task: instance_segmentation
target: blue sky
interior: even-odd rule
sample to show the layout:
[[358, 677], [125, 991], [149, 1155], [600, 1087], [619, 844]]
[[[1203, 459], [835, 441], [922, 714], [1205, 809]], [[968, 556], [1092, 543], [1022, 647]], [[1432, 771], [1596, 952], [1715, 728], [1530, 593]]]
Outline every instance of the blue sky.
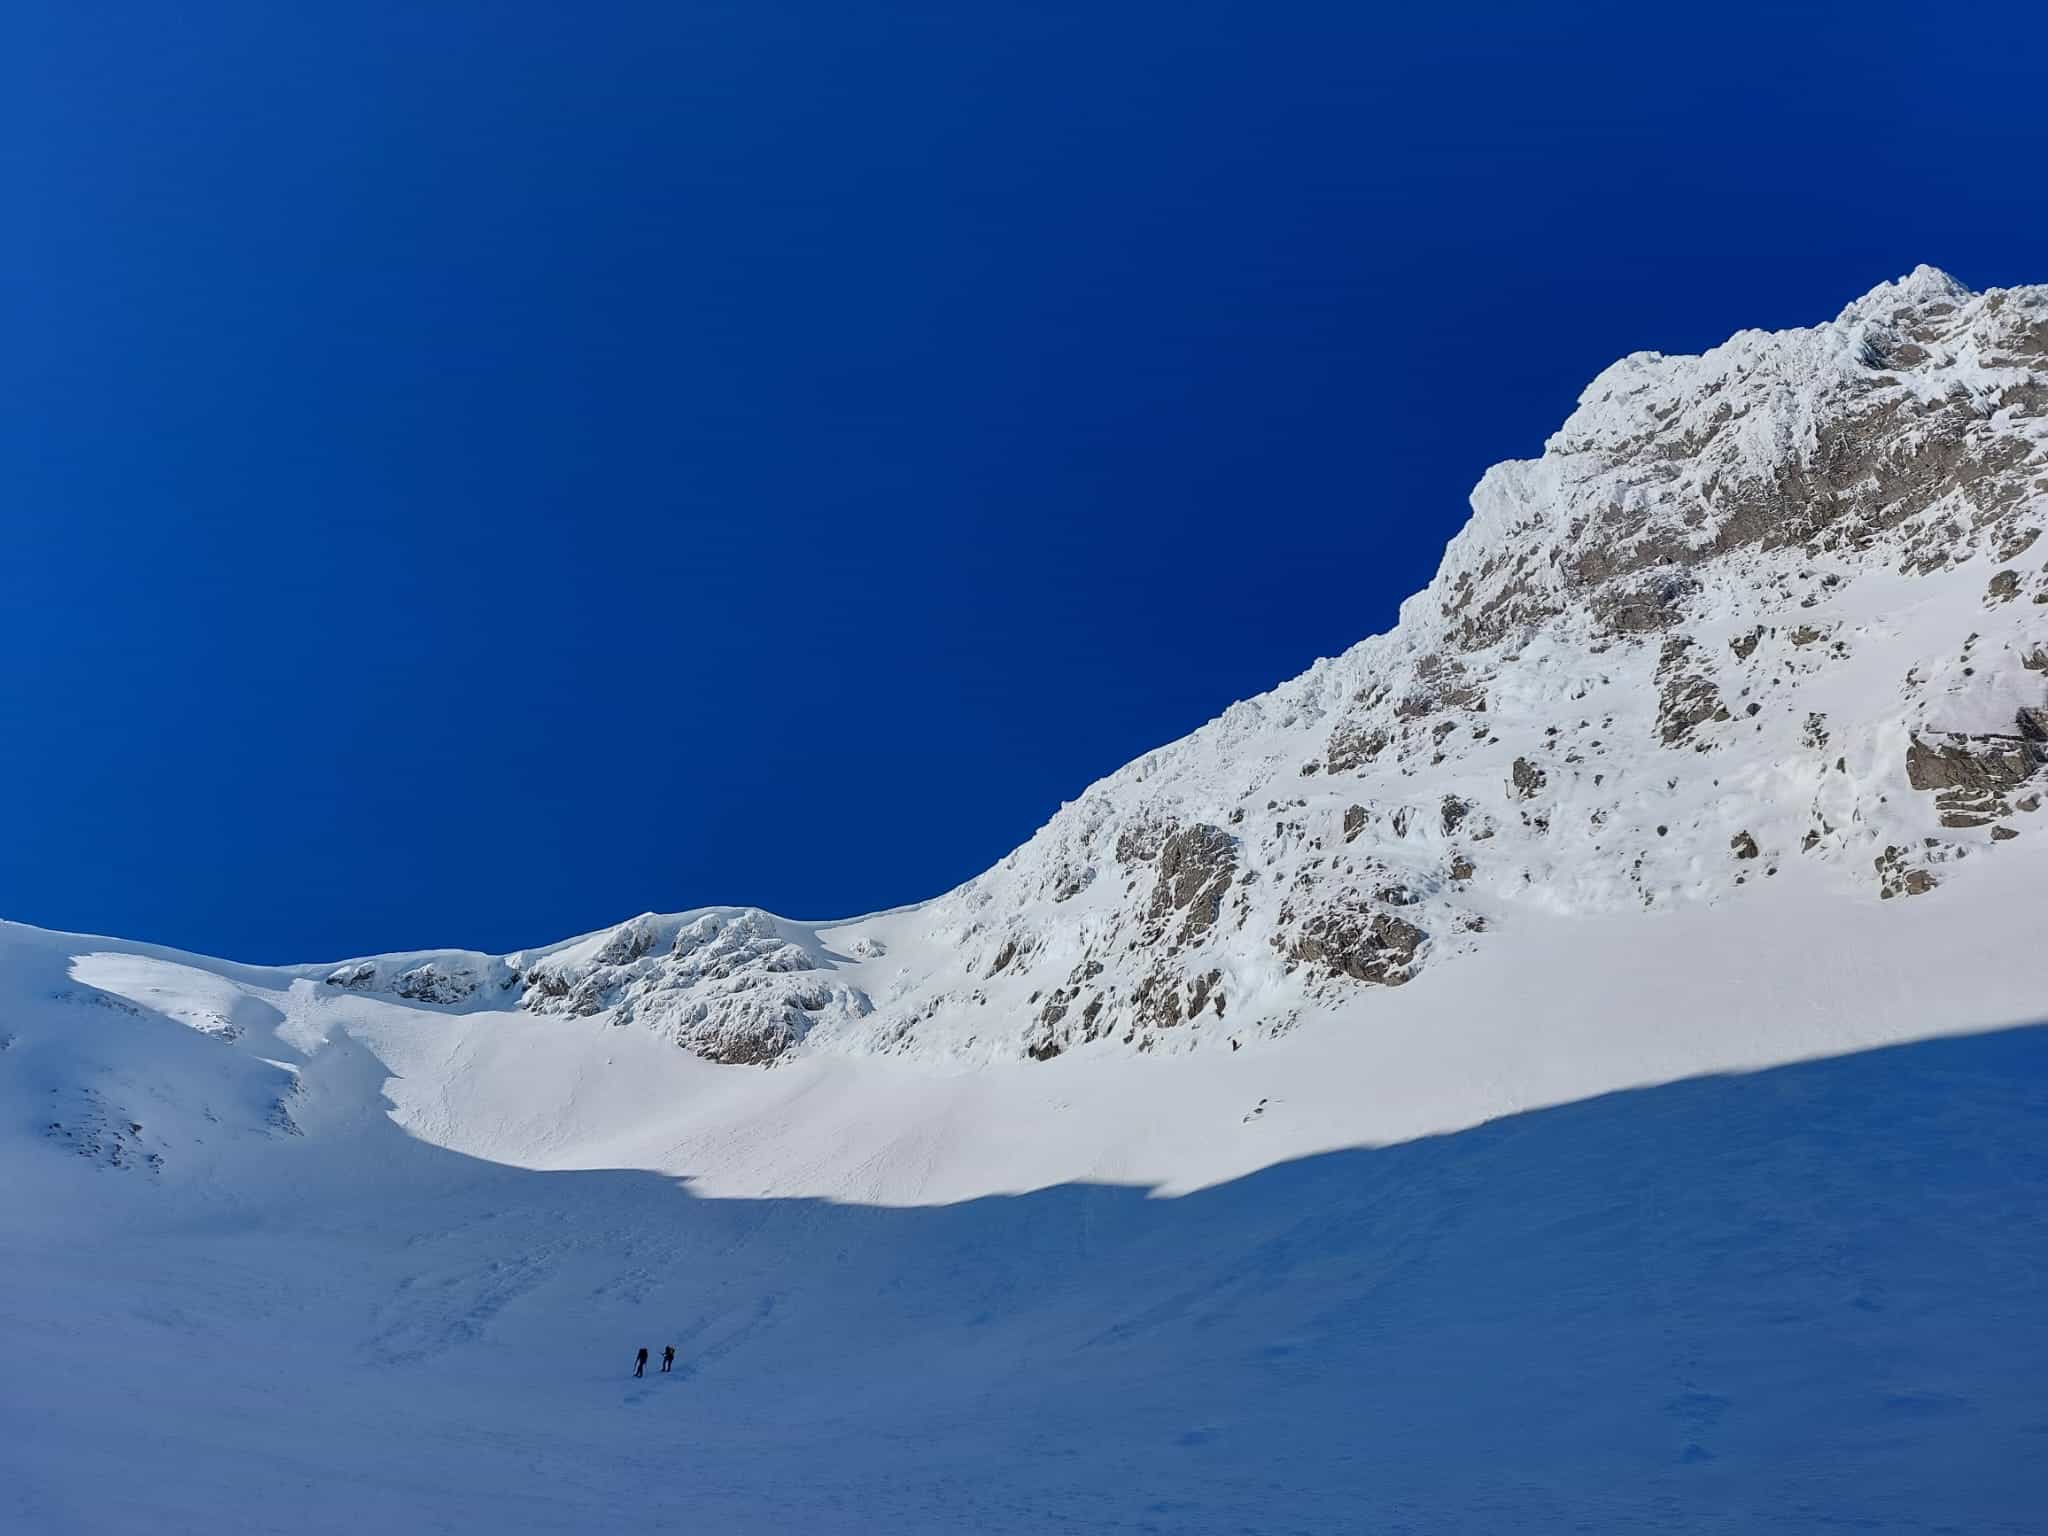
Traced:
[[1096, 776], [1379, 628], [1427, 577], [1488, 462], [1535, 453], [1594, 372], [1631, 349], [1696, 350], [1741, 327], [1808, 323], [1923, 260], [1979, 286], [2048, 279], [2038, 6], [1368, 7], [1355, 4], [443, 4], [13, 6], [0, 50], [0, 272], [8, 299], [0, 506], [0, 915], [268, 961], [394, 948], [539, 943], [644, 910], [742, 901], [805, 917], [847, 914], [933, 895], [998, 859]]

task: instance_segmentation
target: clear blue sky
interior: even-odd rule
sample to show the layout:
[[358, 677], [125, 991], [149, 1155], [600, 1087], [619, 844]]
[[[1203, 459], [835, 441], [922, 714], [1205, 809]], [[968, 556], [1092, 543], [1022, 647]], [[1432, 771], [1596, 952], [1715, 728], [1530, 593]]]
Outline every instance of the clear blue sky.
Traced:
[[395, 947], [539, 943], [647, 909], [747, 901], [803, 917], [845, 914], [933, 895], [1000, 857], [1096, 776], [1377, 629], [1430, 573], [1486, 463], [1536, 452], [1593, 372], [1631, 349], [1694, 350], [1742, 327], [1808, 323], [1922, 260], [1980, 286], [2048, 278], [2042, 6], [1776, 5], [951, 4], [65, 4], [16, 3], [0, 26], [0, 254], [8, 316], [0, 351], [0, 915], [264, 960], [320, 959]]

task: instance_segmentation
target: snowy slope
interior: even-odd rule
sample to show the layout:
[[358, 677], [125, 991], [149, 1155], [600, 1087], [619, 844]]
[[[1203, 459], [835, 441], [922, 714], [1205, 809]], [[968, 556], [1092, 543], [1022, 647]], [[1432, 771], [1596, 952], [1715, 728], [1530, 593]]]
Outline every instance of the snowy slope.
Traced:
[[[1334, 1530], [2036, 1528], [2048, 1262], [2048, 966], [2042, 963], [2048, 704], [2048, 288], [1973, 295], [1924, 267], [1810, 331], [1744, 334], [1700, 358], [1631, 357], [1598, 378], [1540, 459], [1491, 470], [1438, 576], [1396, 626], [1091, 787], [996, 869], [923, 906], [827, 923], [724, 907], [658, 916], [509, 956], [434, 950], [301, 967], [244, 966], [144, 945], [0, 923], [0, 1523], [32, 1531], [161, 1530]], [[680, 1379], [622, 1383], [634, 1344], [680, 1346]]]
[[[1393, 993], [1235, 1052], [1085, 1054], [964, 1069], [808, 1052], [771, 1071], [709, 1064], [649, 1031], [515, 1010], [452, 1009], [15, 928], [0, 934], [11, 997], [0, 1069], [0, 1526], [28, 1531], [899, 1531], [1808, 1530], [1849, 1521], [1900, 1530], [2030, 1531], [2048, 1493], [2037, 1382], [2047, 1356], [2048, 1026], [1966, 1033], [2048, 1015], [2033, 958], [2043, 861], [2022, 847], [1939, 900], [1875, 904], [1832, 928], [1813, 921], [1811, 888], [1659, 917], [1550, 915]], [[633, 1347], [678, 1345], [678, 1377], [627, 1380]], [[1724, 1068], [1809, 1057], [1747, 1077]]]

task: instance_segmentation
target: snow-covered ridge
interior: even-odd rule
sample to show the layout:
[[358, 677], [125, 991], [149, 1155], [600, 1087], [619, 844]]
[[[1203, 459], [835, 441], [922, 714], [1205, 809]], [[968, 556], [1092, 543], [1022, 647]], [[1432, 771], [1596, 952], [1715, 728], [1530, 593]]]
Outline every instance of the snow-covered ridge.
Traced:
[[650, 1030], [716, 1062], [771, 1063], [799, 1050], [977, 1062], [1100, 1050], [1230, 1050], [1459, 959], [1530, 916], [1664, 910], [1737, 901], [1764, 882], [1807, 882], [1817, 902], [1870, 905], [1970, 878], [1963, 861], [2038, 831], [2048, 759], [2048, 287], [1973, 292], [1925, 266], [1808, 330], [1742, 333], [1699, 357], [1634, 353], [1598, 375], [1538, 459], [1497, 464], [1472, 492], [1472, 516], [1396, 625], [1094, 784], [994, 869], [926, 905], [844, 922], [796, 923], [745, 907], [653, 915], [546, 948], [495, 957], [454, 951], [371, 958], [308, 971], [321, 987], [451, 1010], [510, 1008]]

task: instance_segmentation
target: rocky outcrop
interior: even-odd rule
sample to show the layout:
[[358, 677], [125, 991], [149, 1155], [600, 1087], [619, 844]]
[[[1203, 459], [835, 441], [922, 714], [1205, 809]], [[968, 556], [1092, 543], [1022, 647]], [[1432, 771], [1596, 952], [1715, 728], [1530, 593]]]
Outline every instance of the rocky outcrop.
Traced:
[[1525, 800], [1533, 797], [1547, 782], [1547, 774], [1524, 757], [1517, 757], [1513, 762], [1510, 778], [1512, 798]]
[[1386, 913], [1357, 909], [1324, 911], [1306, 920], [1287, 951], [1290, 959], [1365, 983], [1398, 986], [1410, 979], [1428, 935], [1407, 920]]
[[1345, 723], [1331, 733], [1325, 752], [1324, 760], [1331, 773], [1349, 773], [1375, 760], [1387, 747], [1391, 738], [1387, 731], [1353, 723]]
[[459, 1003], [475, 993], [480, 982], [473, 973], [454, 971], [429, 963], [406, 970], [393, 980], [391, 989], [395, 995], [412, 1000], [444, 1005]]
[[1162, 844], [1157, 855], [1157, 877], [1148, 915], [1155, 934], [1162, 937], [1173, 929], [1171, 944], [1177, 948], [1194, 942], [1217, 921], [1236, 869], [1236, 840], [1218, 828], [1204, 823], [1177, 829]]
[[1897, 846], [1889, 846], [1873, 861], [1879, 877], [1879, 893], [1882, 898], [1890, 899], [1901, 894], [1911, 896], [1926, 894], [1934, 889], [1938, 882], [1929, 869], [1908, 864], [1908, 850]]
[[2048, 767], [2048, 711], [2029, 707], [2017, 712], [2017, 735], [1947, 733], [1912, 739], [1906, 757], [1906, 775], [1912, 789], [1934, 793], [1941, 826], [1956, 829], [1981, 827], [2012, 813], [2011, 793]]
[[406, 956], [351, 962], [335, 968], [324, 979], [326, 985], [346, 990], [376, 992], [436, 1006], [454, 1006], [468, 1002], [480, 994], [495, 995], [514, 980], [505, 965], [482, 955], [452, 956], [415, 962]]
[[1709, 722], [1728, 721], [1731, 717], [1712, 678], [1701, 672], [1689, 669], [1685, 663], [1693, 641], [1681, 635], [1666, 640], [1661, 648], [1657, 672], [1659, 682], [1657, 728], [1659, 739], [1667, 748], [1688, 744], [1696, 727]]
[[822, 1022], [844, 1023], [865, 1017], [873, 1007], [865, 992], [838, 979], [823, 947], [798, 941], [777, 919], [755, 909], [723, 909], [678, 919], [647, 914], [592, 938], [524, 960], [518, 972], [525, 988], [520, 1003], [531, 1012], [588, 1017], [607, 1013], [614, 1025], [640, 1024], [713, 1061], [746, 1064], [774, 1061], [807, 1037]]

